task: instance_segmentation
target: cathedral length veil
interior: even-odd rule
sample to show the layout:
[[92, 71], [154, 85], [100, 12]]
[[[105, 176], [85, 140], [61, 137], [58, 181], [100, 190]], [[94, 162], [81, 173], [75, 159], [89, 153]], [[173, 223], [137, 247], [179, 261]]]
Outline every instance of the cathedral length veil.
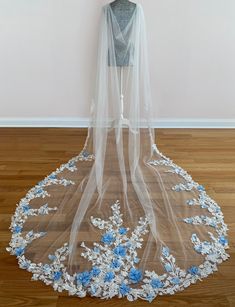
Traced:
[[[139, 298], [151, 301], [158, 295], [172, 294], [185, 288], [217, 270], [217, 265], [230, 256], [225, 252], [228, 247], [227, 229], [220, 206], [207, 195], [204, 187], [193, 180], [189, 174], [160, 152], [155, 142], [154, 128], [151, 126], [152, 104], [144, 13], [141, 5], [137, 4], [134, 13], [124, 29], [120, 27], [109, 3], [103, 7], [101, 16], [96, 80], [94, 91], [91, 118], [84, 148], [79, 154], [60, 167], [30, 190], [17, 206], [11, 225], [12, 237], [7, 251], [17, 256], [19, 266], [33, 273], [32, 280], [41, 280], [58, 291], [67, 290], [69, 294], [81, 297], [88, 295], [104, 298], [127, 297], [129, 301]], [[122, 67], [118, 65], [120, 61], [127, 64]]]

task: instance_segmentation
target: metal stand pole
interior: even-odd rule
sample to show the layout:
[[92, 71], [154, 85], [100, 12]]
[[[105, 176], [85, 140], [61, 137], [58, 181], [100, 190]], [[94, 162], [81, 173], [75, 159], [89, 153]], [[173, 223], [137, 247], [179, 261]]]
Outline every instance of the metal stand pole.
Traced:
[[120, 117], [122, 121], [124, 118], [123, 114], [124, 112], [124, 102], [123, 87], [123, 68], [121, 65], [120, 70], [120, 102], [121, 115]]

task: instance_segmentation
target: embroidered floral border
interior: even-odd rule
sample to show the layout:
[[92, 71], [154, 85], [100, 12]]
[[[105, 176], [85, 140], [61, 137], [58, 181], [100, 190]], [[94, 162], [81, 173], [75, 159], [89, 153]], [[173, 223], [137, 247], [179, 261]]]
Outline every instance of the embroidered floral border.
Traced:
[[205, 188], [197, 183], [180, 167], [175, 164], [161, 153], [154, 144], [153, 149], [162, 159], [149, 161], [149, 165], [158, 166], [167, 166], [166, 172], [171, 172], [177, 174], [185, 179], [186, 183], [177, 184], [171, 189], [176, 192], [196, 190], [200, 193], [198, 199], [188, 199], [186, 205], [198, 206], [210, 212], [211, 217], [202, 215], [182, 219], [186, 223], [197, 225], [206, 225], [215, 229], [217, 236], [208, 231], [211, 241], [201, 241], [194, 232], [191, 237], [192, 247], [199, 253], [205, 257], [205, 262], [198, 266], [191, 266], [186, 271], [177, 266], [176, 260], [167, 246], [163, 246], [160, 259], [165, 273], [160, 275], [153, 271], [142, 272], [138, 267], [139, 260], [137, 250], [142, 247], [143, 237], [149, 231], [148, 227], [151, 222], [151, 217], [142, 217], [134, 230], [124, 227], [120, 208], [120, 204], [118, 200], [111, 206], [112, 214], [107, 221], [97, 218], [91, 217], [91, 224], [103, 231], [100, 242], [95, 242], [92, 248], [88, 248], [83, 241], [81, 245], [85, 251], [80, 255], [92, 263], [92, 270], [76, 273], [70, 276], [64, 264], [69, 254], [68, 242], [66, 243], [53, 254], [48, 256], [49, 264], [34, 263], [25, 257], [24, 253], [26, 248], [32, 241], [45, 235], [45, 232], [35, 233], [32, 229], [23, 237], [22, 232], [24, 224], [28, 217], [36, 215], [44, 215], [56, 210], [57, 207], [51, 208], [46, 204], [37, 209], [31, 208], [29, 204], [32, 199], [39, 197], [44, 198], [51, 195], [43, 188], [54, 184], [66, 186], [74, 184], [71, 180], [57, 178], [58, 174], [67, 169], [72, 172], [77, 171], [76, 161], [91, 161], [95, 158], [85, 150], [41, 181], [26, 194], [25, 198], [21, 199], [12, 218], [10, 228], [12, 232], [12, 237], [6, 250], [11, 254], [17, 256], [19, 267], [33, 273], [32, 280], [42, 280], [45, 284], [53, 286], [54, 290], [61, 292], [65, 290], [71, 295], [82, 297], [88, 295], [105, 299], [109, 299], [113, 297], [126, 297], [130, 302], [139, 298], [150, 302], [159, 295], [172, 294], [183, 290], [192, 284], [217, 270], [217, 265], [229, 258], [229, 254], [225, 250], [229, 248], [227, 236], [227, 226], [224, 222], [223, 214], [219, 206], [206, 193]]

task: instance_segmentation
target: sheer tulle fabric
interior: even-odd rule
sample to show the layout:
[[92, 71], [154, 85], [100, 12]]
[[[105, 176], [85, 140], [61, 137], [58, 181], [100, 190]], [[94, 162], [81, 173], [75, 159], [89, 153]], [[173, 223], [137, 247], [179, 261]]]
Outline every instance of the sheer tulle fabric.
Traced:
[[[198, 266], [203, 263], [205, 256], [195, 251], [191, 238], [193, 233], [197, 234], [201, 241], [211, 241], [209, 233], [219, 236], [217, 230], [205, 223], [195, 223], [185, 222], [184, 219], [202, 215], [210, 220], [213, 216], [210, 211], [204, 209], [199, 206], [188, 205], [189, 199], [192, 202], [200, 197], [203, 188], [196, 183], [192, 184], [190, 176], [162, 155], [155, 144], [155, 137], [154, 130], [151, 125], [152, 119], [152, 103], [147, 52], [147, 42], [144, 16], [142, 7], [137, 3], [133, 16], [122, 31], [109, 4], [103, 7], [100, 23], [100, 28], [96, 82], [94, 86], [94, 97], [91, 109], [91, 118], [87, 138], [79, 159], [74, 158], [70, 164], [56, 173], [56, 177], [51, 177], [53, 184], [44, 185], [43, 189], [51, 196], [33, 198], [30, 202], [30, 207], [35, 209], [47, 204], [51, 208], [58, 207], [47, 215], [38, 215], [27, 217], [21, 235], [26, 235], [31, 229], [35, 232], [43, 232], [47, 234], [35, 240], [25, 249], [25, 257], [34, 263], [48, 264], [48, 255], [52, 255], [67, 241], [70, 253], [63, 263], [70, 275], [91, 270], [93, 264], [82, 256], [84, 249], [81, 245], [83, 241], [89, 248], [93, 248], [93, 243], [101, 241], [102, 231], [96, 228], [91, 222], [91, 216], [107, 220], [113, 213], [110, 206], [119, 200], [124, 227], [130, 232], [137, 226], [140, 218], [146, 216], [149, 220], [149, 232], [143, 235], [142, 247], [138, 249], [139, 262], [135, 265], [143, 272], [147, 270], [163, 274], [165, 269], [160, 260], [162, 256], [162, 250], [165, 246], [170, 250], [178, 265], [183, 271], [192, 266]], [[128, 65], [121, 67], [116, 65], [117, 55], [117, 45], [122, 49], [121, 55], [127, 58]], [[64, 185], [60, 183], [65, 179], [73, 183]], [[141, 287], [138, 283], [134, 283], [133, 288]], [[227, 228], [222, 224], [223, 229]]]

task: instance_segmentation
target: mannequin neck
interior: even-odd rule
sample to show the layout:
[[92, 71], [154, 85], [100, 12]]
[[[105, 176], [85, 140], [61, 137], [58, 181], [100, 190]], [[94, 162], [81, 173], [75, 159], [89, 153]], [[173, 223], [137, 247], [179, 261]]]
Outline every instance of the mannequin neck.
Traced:
[[128, 0], [116, 0], [112, 2], [121, 3], [127, 3], [131, 1]]
[[136, 6], [136, 4], [128, 0], [114, 0], [116, 1], [112, 1], [111, 4], [112, 7], [122, 8], [123, 7], [128, 8], [132, 8]]
[[113, 5], [118, 6], [126, 5], [124, 6], [129, 6], [135, 4], [128, 0], [116, 0], [110, 3]]

